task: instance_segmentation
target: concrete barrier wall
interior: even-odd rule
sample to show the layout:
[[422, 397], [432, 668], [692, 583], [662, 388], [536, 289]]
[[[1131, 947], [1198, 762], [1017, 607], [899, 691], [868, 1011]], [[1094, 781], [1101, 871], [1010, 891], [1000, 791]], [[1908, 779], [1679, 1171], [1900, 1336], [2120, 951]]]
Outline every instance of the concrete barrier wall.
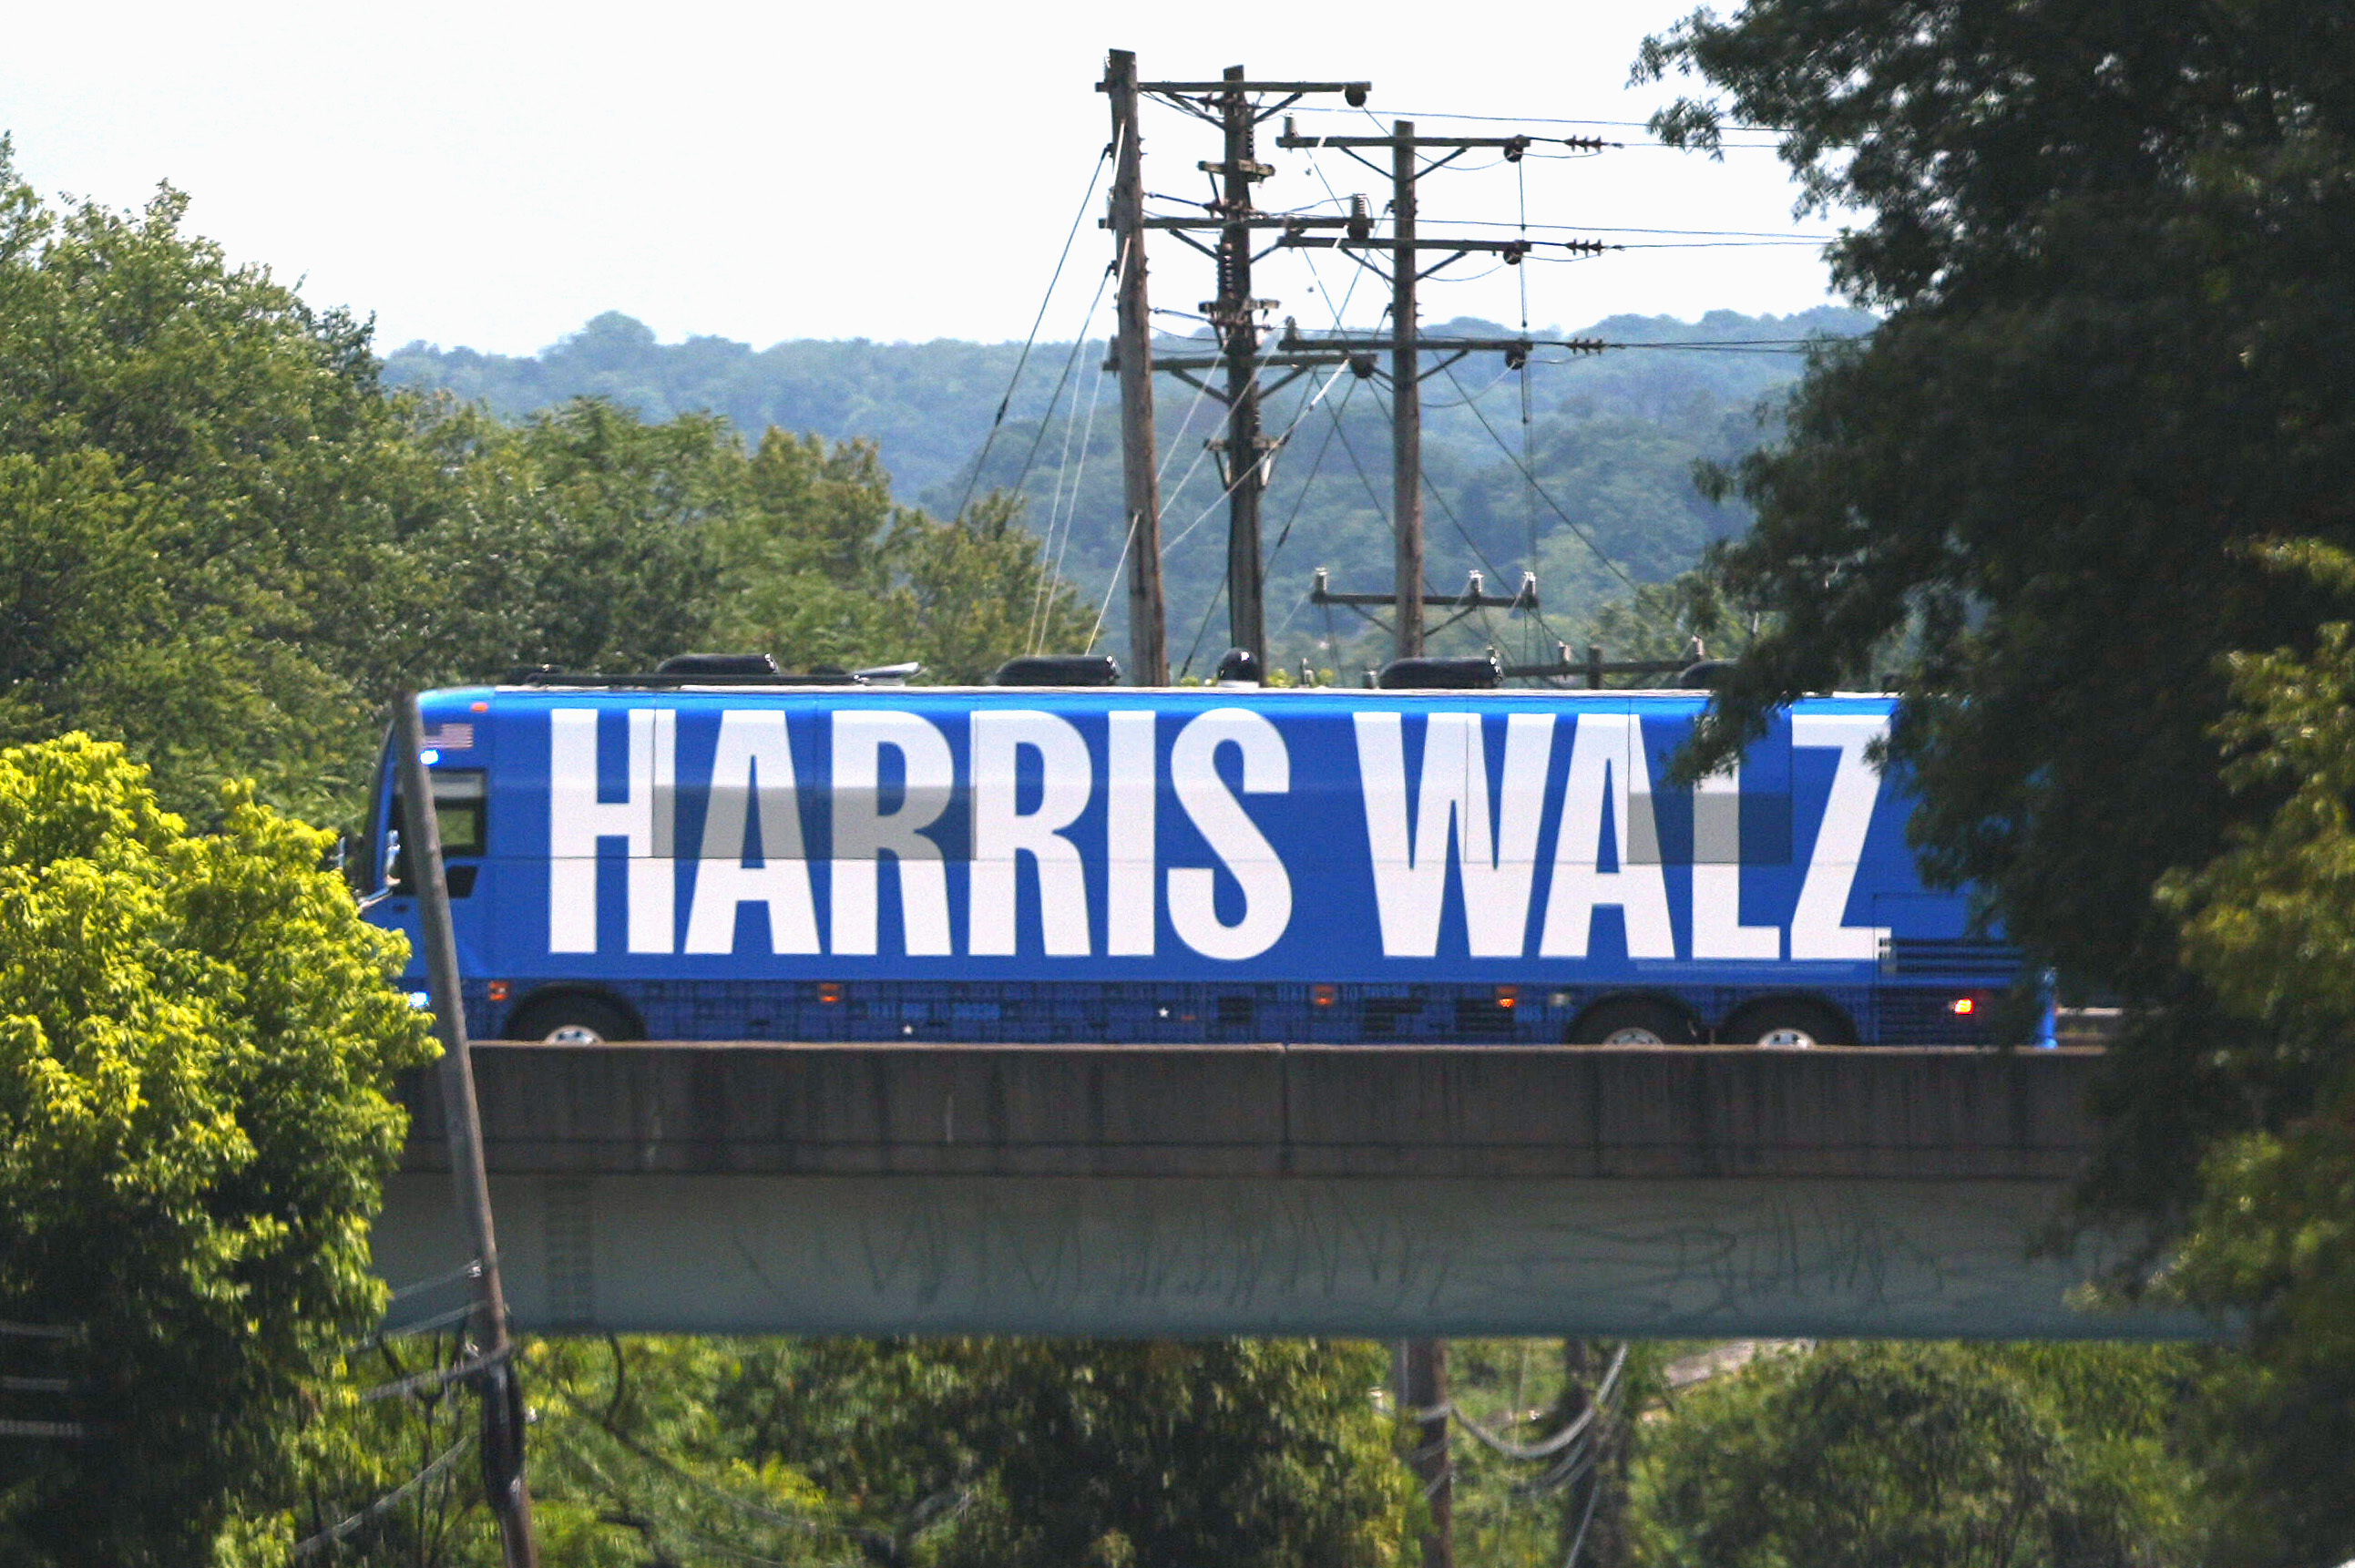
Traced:
[[[2066, 1179], [2091, 1147], [2083, 1098], [2098, 1056], [2078, 1052], [1642, 1051], [1497, 1048], [1103, 1047], [949, 1047], [632, 1044], [585, 1048], [491, 1043], [474, 1051], [489, 1164], [498, 1172], [1176, 1177], [1841, 1177]], [[414, 1082], [410, 1168], [441, 1167], [439, 1107], [430, 1075]]]
[[[2098, 1257], [2030, 1256], [2091, 1146], [2083, 1107], [2094, 1056], [1928, 1051], [1539, 1051], [1490, 1048], [987, 1048], [645, 1044], [583, 1049], [498, 1044], [476, 1048], [477, 1072], [509, 1299], [528, 1329], [733, 1333], [996, 1332], [1142, 1335], [1263, 1333], [2154, 1338], [2207, 1333], [2189, 1314], [2088, 1315], [2071, 1297]], [[379, 1268], [397, 1284], [442, 1274], [463, 1260], [431, 1077], [412, 1083], [413, 1136], [377, 1232]], [[452, 1304], [429, 1292], [400, 1302], [395, 1321], [421, 1319]]]

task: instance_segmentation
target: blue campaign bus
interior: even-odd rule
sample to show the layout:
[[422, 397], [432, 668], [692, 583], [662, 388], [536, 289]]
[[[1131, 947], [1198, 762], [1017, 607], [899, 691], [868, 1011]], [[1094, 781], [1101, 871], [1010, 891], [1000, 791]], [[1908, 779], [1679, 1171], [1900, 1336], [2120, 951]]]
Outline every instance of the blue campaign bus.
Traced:
[[[1730, 770], [1691, 789], [1669, 786], [1667, 766], [1708, 699], [1700, 690], [934, 688], [720, 677], [554, 677], [426, 693], [421, 702], [471, 1029], [484, 1038], [583, 1042], [633, 1039], [1110, 1043], [1466, 1041], [1530, 1044], [1994, 1045], [2000, 1000], [2021, 978], [2018, 954], [1971, 927], [1966, 894], [1924, 889], [1903, 838], [1908, 798], [1875, 763], [1891, 699], [1844, 694], [1800, 700]], [[381, 768], [358, 879], [374, 921], [415, 933], [417, 911], [400, 853], [392, 768]]]

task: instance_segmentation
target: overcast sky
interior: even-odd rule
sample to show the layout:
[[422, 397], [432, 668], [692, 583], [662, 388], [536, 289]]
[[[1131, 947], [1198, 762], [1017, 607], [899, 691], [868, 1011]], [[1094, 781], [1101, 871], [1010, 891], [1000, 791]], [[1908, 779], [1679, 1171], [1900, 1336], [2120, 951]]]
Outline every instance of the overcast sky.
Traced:
[[[85, 2], [16, 10], [0, 61], [0, 126], [14, 133], [19, 170], [38, 187], [126, 206], [167, 179], [193, 196], [192, 226], [331, 304], [376, 314], [382, 349], [413, 340], [532, 353], [608, 308], [640, 316], [666, 339], [709, 333], [764, 345], [786, 337], [1023, 336], [1107, 133], [1100, 67], [1107, 47], [1135, 48], [1146, 79], [1204, 78], [1239, 62], [1259, 76], [1371, 80], [1380, 117], [1412, 110], [1424, 131], [1444, 129], [1440, 112], [1641, 122], [1664, 94], [1625, 85], [1639, 40], [1691, 7], [1689, 0], [1543, 7], [1171, 4], [1138, 8], [1029, 0], [1001, 5], [639, 4], [413, 0], [400, 5], [253, 0], [232, 6]], [[1423, 181], [1425, 229], [1460, 219], [1578, 226], [1602, 239], [1662, 246], [1515, 272], [1464, 264], [1425, 297], [1427, 320], [1465, 313], [1517, 320], [1525, 282], [1532, 323], [1573, 325], [1614, 313], [1791, 312], [1825, 301], [1825, 270], [1812, 245], [1733, 246], [1640, 229], [1822, 235], [1823, 221], [1794, 222], [1790, 183], [1770, 150], [1729, 151], [1722, 165], [1648, 144], [1637, 127], [1529, 126], [1627, 139], [1627, 149], [1588, 157], [1444, 173]], [[1217, 155], [1206, 127], [1147, 108], [1147, 188], [1189, 197], [1204, 194], [1195, 160]], [[1263, 188], [1263, 206], [1280, 207], [1380, 185], [1341, 155], [1278, 153], [1268, 136], [1260, 155], [1285, 171]], [[1329, 325], [1349, 269], [1328, 255], [1313, 276], [1288, 257], [1264, 264], [1257, 289], [1308, 325]], [[1067, 338], [1082, 322], [1108, 248], [1091, 214], [1045, 330]], [[1207, 267], [1170, 242], [1154, 251], [1156, 303], [1188, 310], [1210, 293]], [[1304, 115], [1302, 130], [1375, 131], [1362, 113]], [[1370, 323], [1369, 284], [1349, 302], [1350, 321]]]

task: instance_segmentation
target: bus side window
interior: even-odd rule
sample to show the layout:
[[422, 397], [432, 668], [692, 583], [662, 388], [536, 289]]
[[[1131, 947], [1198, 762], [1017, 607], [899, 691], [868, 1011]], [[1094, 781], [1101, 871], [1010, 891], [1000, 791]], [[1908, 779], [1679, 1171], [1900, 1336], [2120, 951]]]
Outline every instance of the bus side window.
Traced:
[[[481, 770], [436, 770], [431, 775], [436, 817], [451, 897], [463, 898], [472, 893], [475, 874], [474, 865], [453, 866], [448, 862], [477, 859], [485, 854], [486, 840], [486, 774]], [[391, 856], [388, 886], [400, 892], [410, 892], [407, 849], [400, 842], [400, 826], [405, 821], [403, 799], [396, 787], [392, 799], [392, 831], [386, 839]]]

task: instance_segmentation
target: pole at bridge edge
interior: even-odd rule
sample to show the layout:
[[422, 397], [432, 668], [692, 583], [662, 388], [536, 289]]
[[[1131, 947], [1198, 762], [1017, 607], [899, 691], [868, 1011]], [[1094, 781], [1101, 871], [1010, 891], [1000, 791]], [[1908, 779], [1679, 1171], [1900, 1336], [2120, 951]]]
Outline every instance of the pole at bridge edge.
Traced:
[[525, 1412], [520, 1380], [514, 1364], [482, 1145], [480, 1123], [440, 837], [425, 761], [422, 722], [416, 694], [403, 690], [395, 701], [396, 746], [407, 865], [419, 906], [435, 1031], [443, 1051], [439, 1069], [446, 1137], [458, 1207], [472, 1237], [477, 1266], [472, 1329], [477, 1353], [486, 1364], [474, 1380], [481, 1403], [481, 1456], [486, 1499], [498, 1522], [505, 1568], [538, 1568], [538, 1560], [524, 1456]]

